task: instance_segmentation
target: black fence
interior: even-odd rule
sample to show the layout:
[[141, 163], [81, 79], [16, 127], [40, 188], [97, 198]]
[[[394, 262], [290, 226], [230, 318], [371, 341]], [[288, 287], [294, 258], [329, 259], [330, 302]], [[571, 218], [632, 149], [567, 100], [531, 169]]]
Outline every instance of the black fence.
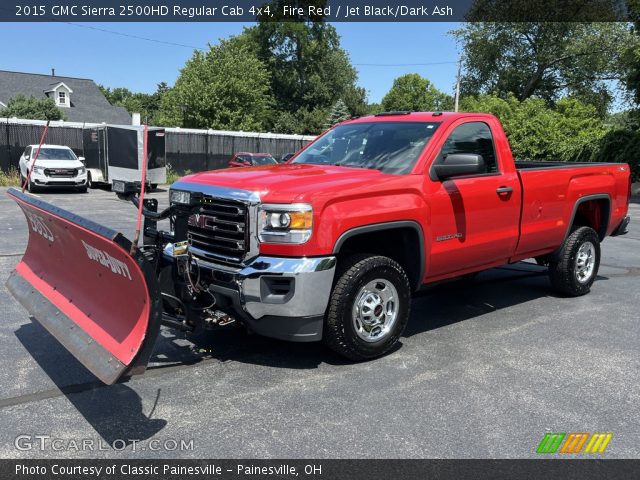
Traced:
[[241, 152], [270, 153], [277, 159], [288, 153], [296, 152], [310, 141], [311, 137], [286, 138], [267, 134], [249, 134], [235, 135], [219, 132], [209, 133], [205, 132], [183, 131], [172, 129], [166, 132], [166, 145], [167, 163], [176, 171], [181, 174], [189, 171], [193, 172], [225, 168], [229, 160], [234, 153]]
[[[285, 154], [295, 152], [308, 143], [313, 137], [306, 136], [196, 130], [166, 129], [166, 146], [167, 164], [179, 174], [224, 168], [233, 154], [239, 152], [270, 153], [277, 159]], [[44, 123], [20, 123], [20, 121], [0, 119], [0, 169], [6, 172], [12, 167], [17, 168], [19, 159], [27, 145], [38, 144], [44, 130]], [[49, 144], [69, 146], [79, 156], [83, 156], [82, 127], [79, 123], [73, 126], [57, 125], [50, 126], [45, 142]]]
[[[18, 124], [5, 122], [0, 124], [0, 169], [5, 172], [12, 167], [17, 168], [19, 159], [27, 145], [38, 144], [44, 130], [44, 126], [31, 124]], [[45, 142], [49, 144], [60, 145], [65, 145], [73, 149], [77, 155], [82, 155], [83, 150], [82, 139], [82, 129], [70, 127], [50, 127], [46, 136]]]

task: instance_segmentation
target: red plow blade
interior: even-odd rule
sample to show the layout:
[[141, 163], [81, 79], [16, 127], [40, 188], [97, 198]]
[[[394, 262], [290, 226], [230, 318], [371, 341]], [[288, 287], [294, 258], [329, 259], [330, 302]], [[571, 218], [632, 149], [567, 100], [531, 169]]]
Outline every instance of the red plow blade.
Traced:
[[7, 281], [7, 287], [17, 300], [64, 346], [89, 370], [104, 383], [113, 384], [124, 375], [142, 373], [146, 368], [159, 332], [162, 313], [158, 283], [151, 265], [141, 252], [137, 251], [133, 256], [129, 254], [131, 242], [119, 233], [14, 189], [6, 193], [19, 204], [27, 220], [29, 236], [26, 252]]

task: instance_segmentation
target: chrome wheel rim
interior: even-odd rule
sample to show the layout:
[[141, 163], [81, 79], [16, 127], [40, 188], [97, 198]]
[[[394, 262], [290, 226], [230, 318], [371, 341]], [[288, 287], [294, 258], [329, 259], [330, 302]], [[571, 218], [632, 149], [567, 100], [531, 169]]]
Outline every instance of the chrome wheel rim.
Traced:
[[399, 299], [396, 288], [386, 279], [375, 279], [363, 286], [356, 295], [352, 311], [352, 323], [355, 331], [359, 338], [370, 343], [379, 342], [387, 338], [392, 331], [398, 317]]
[[595, 246], [590, 242], [584, 242], [579, 249], [576, 258], [574, 271], [577, 281], [583, 284], [588, 282], [594, 273], [596, 260], [596, 253]]

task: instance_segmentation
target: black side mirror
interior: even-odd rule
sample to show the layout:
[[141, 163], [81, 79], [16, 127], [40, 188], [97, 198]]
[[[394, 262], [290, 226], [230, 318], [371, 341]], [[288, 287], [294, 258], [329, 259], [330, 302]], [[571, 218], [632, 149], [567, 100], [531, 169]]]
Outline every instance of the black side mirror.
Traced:
[[486, 173], [486, 168], [484, 160], [482, 156], [477, 154], [451, 154], [432, 166], [431, 173], [432, 180], [445, 180], [448, 178], [453, 177]]

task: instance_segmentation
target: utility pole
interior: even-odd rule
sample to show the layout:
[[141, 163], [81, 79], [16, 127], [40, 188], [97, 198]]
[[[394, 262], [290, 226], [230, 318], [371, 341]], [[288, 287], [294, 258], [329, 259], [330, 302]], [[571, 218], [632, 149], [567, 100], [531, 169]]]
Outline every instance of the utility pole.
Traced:
[[460, 56], [458, 63], [457, 77], [456, 81], [455, 102], [455, 112], [459, 112], [459, 105], [460, 89], [461, 69], [462, 59]]

